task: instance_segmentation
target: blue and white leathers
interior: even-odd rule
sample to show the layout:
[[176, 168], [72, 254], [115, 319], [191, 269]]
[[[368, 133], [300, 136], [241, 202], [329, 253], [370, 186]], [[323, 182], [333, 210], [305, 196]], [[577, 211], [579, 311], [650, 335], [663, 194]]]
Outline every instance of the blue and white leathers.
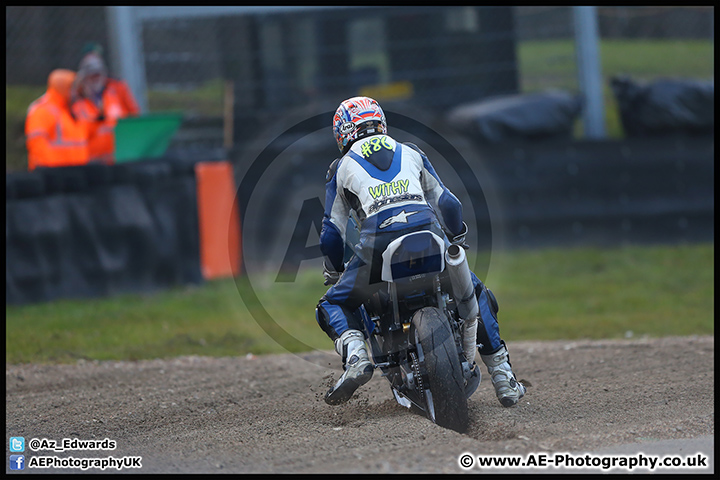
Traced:
[[[458, 235], [463, 229], [462, 204], [443, 184], [425, 154], [414, 144], [397, 142], [388, 135], [380, 134], [366, 137], [354, 142], [347, 153], [331, 165], [326, 180], [325, 209], [320, 237], [321, 249], [328, 267], [342, 274], [336, 284], [330, 287], [317, 306], [316, 317], [319, 325], [333, 341], [349, 328], [361, 330], [361, 320], [356, 310], [383, 284], [381, 280], [382, 253], [392, 240], [407, 233], [419, 230], [431, 230], [449, 243], [445, 234]], [[482, 323], [486, 329], [478, 328], [478, 341], [483, 344], [482, 353], [495, 351], [502, 346], [495, 311], [491, 305], [487, 290], [479, 279], [473, 274], [473, 281], [478, 299]], [[351, 259], [343, 265], [348, 217], [353, 209], [360, 223], [360, 240]]]

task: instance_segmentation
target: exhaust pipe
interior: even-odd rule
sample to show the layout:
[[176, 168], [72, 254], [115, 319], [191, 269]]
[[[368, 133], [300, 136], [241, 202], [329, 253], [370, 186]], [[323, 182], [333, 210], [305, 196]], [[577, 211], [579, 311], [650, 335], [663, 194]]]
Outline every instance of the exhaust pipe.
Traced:
[[450, 245], [446, 251], [445, 259], [459, 315], [464, 320], [462, 340], [464, 353], [467, 360], [472, 366], [476, 352], [477, 334], [479, 308], [464, 249], [456, 245]]

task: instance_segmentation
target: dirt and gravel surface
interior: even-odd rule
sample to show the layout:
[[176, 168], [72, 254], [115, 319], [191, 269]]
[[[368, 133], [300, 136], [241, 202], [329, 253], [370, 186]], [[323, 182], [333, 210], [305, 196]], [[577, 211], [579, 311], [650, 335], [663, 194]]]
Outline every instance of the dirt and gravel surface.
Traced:
[[[344, 406], [332, 407], [322, 402], [323, 393], [340, 372], [339, 360], [334, 351], [228, 358], [187, 357], [137, 362], [80, 362], [74, 365], [6, 365], [6, 436], [58, 440], [66, 438], [114, 440], [118, 446], [112, 451], [35, 452], [25, 449], [27, 462], [34, 456], [76, 457], [142, 456], [141, 470], [121, 470], [130, 473], [229, 473], [236, 472], [303, 473], [353, 472], [368, 473], [482, 473], [478, 467], [463, 471], [457, 460], [464, 452], [472, 455], [627, 451], [650, 452], [655, 445], [662, 445], [667, 453], [689, 455], [700, 452], [710, 456], [711, 468], [697, 473], [714, 472], [714, 336], [595, 341], [508, 342], [517, 376], [533, 384], [518, 406], [505, 409], [497, 401], [485, 369], [481, 386], [469, 401], [471, 424], [466, 435], [446, 430], [396, 404], [385, 379], [378, 374]], [[56, 469], [48, 471], [70, 473], [80, 469]]]

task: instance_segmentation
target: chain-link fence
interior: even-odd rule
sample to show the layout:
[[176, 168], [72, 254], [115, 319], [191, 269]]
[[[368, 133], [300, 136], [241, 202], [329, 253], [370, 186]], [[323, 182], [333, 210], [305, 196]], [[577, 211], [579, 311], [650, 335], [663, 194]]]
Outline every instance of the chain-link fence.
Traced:
[[[334, 103], [356, 93], [373, 95], [387, 101], [408, 101], [432, 109], [447, 109], [458, 104], [495, 95], [530, 92], [552, 88], [578, 91], [573, 7], [435, 7], [255, 8], [231, 7], [222, 14], [212, 15], [193, 7], [132, 7], [147, 91], [134, 92], [145, 98], [150, 111], [181, 110], [189, 117], [227, 118], [228, 101], [234, 106], [236, 141], [241, 141], [245, 130], [236, 128], [290, 108], [322, 101]], [[6, 7], [6, 58], [8, 167], [22, 165], [24, 107], [43, 91], [48, 73], [55, 68], [77, 68], [83, 45], [94, 40], [104, 46], [111, 74], [120, 75], [119, 50], [110, 17], [112, 7]], [[603, 81], [618, 73], [648, 79], [667, 75], [709, 79], [714, 73], [714, 7], [601, 7], [597, 9]], [[189, 8], [199, 14], [186, 15]]]

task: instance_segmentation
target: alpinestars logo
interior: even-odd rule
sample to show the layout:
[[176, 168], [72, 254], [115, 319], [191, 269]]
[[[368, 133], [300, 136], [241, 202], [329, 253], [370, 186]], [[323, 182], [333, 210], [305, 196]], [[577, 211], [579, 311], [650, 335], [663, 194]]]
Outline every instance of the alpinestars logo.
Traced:
[[407, 213], [403, 210], [403, 211], [393, 216], [388, 218], [379, 225], [379, 229], [385, 228], [395, 223], [408, 223], [407, 218], [412, 215], [419, 213], [416, 211]]

